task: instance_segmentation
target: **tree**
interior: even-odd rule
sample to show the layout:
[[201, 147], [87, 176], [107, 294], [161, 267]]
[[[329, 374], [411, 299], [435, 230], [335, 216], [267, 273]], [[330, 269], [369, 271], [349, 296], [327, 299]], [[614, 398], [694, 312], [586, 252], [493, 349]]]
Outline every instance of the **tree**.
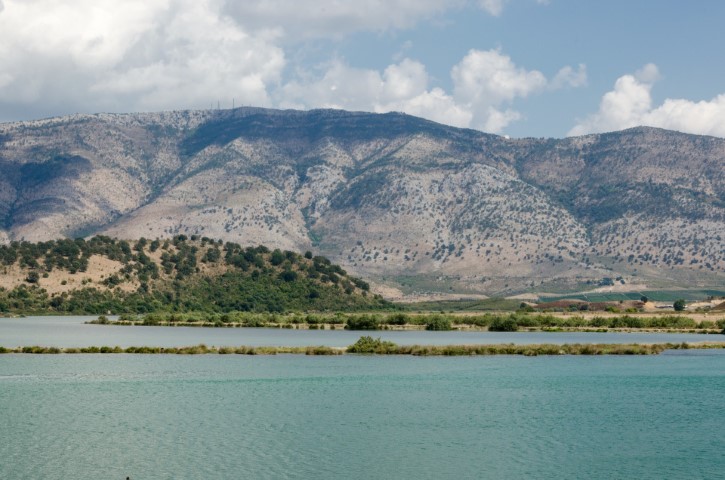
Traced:
[[270, 258], [270, 263], [275, 266], [277, 266], [283, 263], [285, 259], [284, 255], [279, 249], [275, 249], [272, 253], [271, 257]]
[[673, 306], [674, 310], [680, 312], [680, 311], [684, 311], [686, 306], [686, 301], [683, 299], [679, 299], [674, 302]]
[[489, 326], [488, 329], [489, 331], [504, 332], [514, 332], [518, 330], [518, 324], [514, 319], [509, 317], [510, 318], [495, 318]]

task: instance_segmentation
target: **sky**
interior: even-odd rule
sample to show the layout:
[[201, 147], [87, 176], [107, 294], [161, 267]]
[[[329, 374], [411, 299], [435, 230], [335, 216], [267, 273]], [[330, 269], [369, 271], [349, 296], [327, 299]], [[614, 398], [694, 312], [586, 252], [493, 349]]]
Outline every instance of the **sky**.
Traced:
[[618, 130], [644, 125], [725, 138], [725, 2], [718, 0], [303, 0], [0, 0], [0, 122], [36, 119], [78, 113], [129, 112], [219, 108], [247, 105], [287, 109], [335, 108], [377, 112], [400, 111], [450, 125], [517, 137], [560, 137]]

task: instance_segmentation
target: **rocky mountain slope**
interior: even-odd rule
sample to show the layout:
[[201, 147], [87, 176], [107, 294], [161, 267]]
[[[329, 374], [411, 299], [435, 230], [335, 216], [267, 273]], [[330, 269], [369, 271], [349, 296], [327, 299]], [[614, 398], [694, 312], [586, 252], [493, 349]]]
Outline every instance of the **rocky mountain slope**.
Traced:
[[563, 139], [512, 139], [442, 125], [402, 114], [376, 114], [323, 110], [305, 112], [242, 108], [233, 110], [117, 115], [84, 115], [0, 125], [0, 242], [84, 236], [97, 233], [128, 239], [197, 234], [252, 245], [300, 251], [310, 249], [377, 283], [406, 291], [445, 291], [510, 294], [528, 290], [550, 291], [598, 285], [644, 283], [653, 286], [722, 284], [725, 254], [725, 140], [649, 128]]

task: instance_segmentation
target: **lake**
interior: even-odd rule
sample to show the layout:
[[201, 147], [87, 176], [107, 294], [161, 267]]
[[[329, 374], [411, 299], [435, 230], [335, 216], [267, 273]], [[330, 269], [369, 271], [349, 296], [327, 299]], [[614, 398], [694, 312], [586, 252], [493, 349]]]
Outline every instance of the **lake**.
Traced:
[[214, 328], [91, 325], [83, 323], [97, 317], [81, 316], [45, 316], [47, 317], [0, 318], [0, 346], [11, 347], [37, 345], [63, 347], [114, 346], [126, 347], [136, 346], [182, 347], [203, 343], [210, 346], [309, 346], [322, 345], [334, 347], [343, 347], [351, 345], [362, 335], [371, 335], [403, 345], [419, 344], [430, 345], [465, 344], [497, 344], [504, 343], [531, 344], [552, 343], [556, 344], [573, 343], [669, 343], [713, 341], [725, 341], [724, 335], [581, 332], [493, 332], [377, 331], [369, 332], [338, 330], [301, 330], [258, 328]]
[[[476, 478], [599, 479], [724, 478], [725, 422], [722, 410], [725, 387], [725, 351], [684, 350], [643, 357], [397, 357], [375, 356], [309, 357], [301, 355], [255, 356], [61, 355], [0, 355], [0, 479], [192, 479], [283, 478], [420, 479]], [[240, 330], [222, 330], [236, 336]], [[155, 330], [138, 329], [156, 336]]]

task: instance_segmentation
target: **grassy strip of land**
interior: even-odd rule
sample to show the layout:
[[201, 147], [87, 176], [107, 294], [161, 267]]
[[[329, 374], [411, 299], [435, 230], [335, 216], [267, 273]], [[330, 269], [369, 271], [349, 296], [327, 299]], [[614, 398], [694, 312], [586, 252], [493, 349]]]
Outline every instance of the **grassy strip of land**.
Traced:
[[330, 355], [336, 355], [344, 353], [345, 348], [337, 348], [322, 346], [300, 347], [253, 346], [223, 347], [208, 346], [201, 344], [195, 346], [173, 347], [133, 346], [129, 347], [109, 346], [69, 347], [64, 348], [58, 347], [28, 346], [13, 348], [0, 347], [0, 353], [47, 354], [178, 354], [185, 355], [208, 354], [272, 355], [283, 354]]
[[546, 355], [650, 355], [659, 354], [666, 350], [695, 349], [725, 349], [725, 342], [715, 343], [611, 344], [565, 344], [561, 345], [549, 344], [527, 345], [504, 344], [492, 345], [447, 345], [443, 346], [421, 345], [399, 345], [364, 335], [354, 344], [346, 348], [341, 348], [322, 346], [294, 347], [252, 347], [248, 346], [230, 347], [218, 347], [202, 345], [183, 347], [151, 347], [147, 346], [123, 348], [116, 346], [69, 348], [30, 346], [11, 348], [0, 347], [0, 354], [175, 354], [186, 355], [209, 354], [267, 355], [286, 354], [327, 355], [360, 354], [430, 356], [470, 356], [515, 355], [531, 356]]
[[294, 313], [288, 314], [237, 312], [219, 314], [199, 313], [154, 313], [141, 316], [123, 315], [113, 322], [103, 315], [87, 323], [100, 324], [162, 326], [229, 327], [303, 328], [314, 329], [385, 330], [398, 329], [439, 330], [481, 330], [511, 332], [520, 330], [533, 331], [628, 331], [632, 330], [641, 331], [703, 333], [719, 333], [725, 329], [725, 319], [698, 321], [686, 315], [664, 315], [656, 316], [634, 315], [598, 316], [586, 317], [577, 315], [561, 316], [551, 314], [511, 313], [455, 314], [418, 314], [398, 312], [378, 313]]

